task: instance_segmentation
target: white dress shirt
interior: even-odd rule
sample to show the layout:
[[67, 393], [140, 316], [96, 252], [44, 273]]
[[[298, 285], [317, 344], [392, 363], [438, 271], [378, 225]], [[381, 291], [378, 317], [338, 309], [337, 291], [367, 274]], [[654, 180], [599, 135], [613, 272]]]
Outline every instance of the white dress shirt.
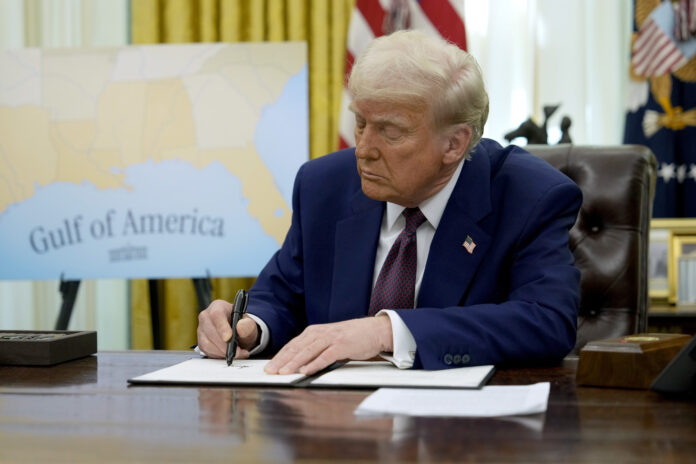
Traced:
[[[418, 206], [426, 219], [416, 232], [417, 254], [417, 262], [415, 292], [415, 300], [417, 300], [431, 244], [445, 208], [461, 172], [464, 161], [462, 161], [451, 178], [442, 190], [424, 201]], [[381, 317], [388, 316], [391, 321], [393, 336], [393, 354], [382, 353], [381, 356], [398, 367], [404, 369], [412, 367], [417, 347], [414, 339], [409, 329], [395, 311], [385, 308], [377, 313], [375, 317]], [[394, 242], [405, 226], [405, 219], [401, 214], [405, 207], [393, 203], [387, 202], [381, 225], [380, 235], [375, 258], [373, 278], [373, 288], [382, 266]], [[269, 344], [269, 330], [267, 325], [258, 317], [248, 314], [259, 326], [261, 330], [260, 344], [250, 352], [251, 356], [260, 352]]]
[[[445, 208], [461, 172], [463, 162], [460, 163], [455, 172], [445, 187], [433, 196], [422, 202], [419, 207], [426, 219], [416, 232], [417, 254], [417, 261], [415, 291], [415, 301], [417, 301], [431, 244]], [[376, 316], [385, 315], [390, 316], [393, 335], [393, 354], [381, 353], [383, 358], [404, 369], [412, 367], [417, 347], [414, 339], [409, 329], [395, 311], [386, 308], [376, 314]], [[373, 277], [373, 289], [380, 271], [392, 246], [405, 226], [405, 219], [402, 214], [405, 207], [393, 203], [387, 202], [380, 231], [380, 237], [376, 253]]]

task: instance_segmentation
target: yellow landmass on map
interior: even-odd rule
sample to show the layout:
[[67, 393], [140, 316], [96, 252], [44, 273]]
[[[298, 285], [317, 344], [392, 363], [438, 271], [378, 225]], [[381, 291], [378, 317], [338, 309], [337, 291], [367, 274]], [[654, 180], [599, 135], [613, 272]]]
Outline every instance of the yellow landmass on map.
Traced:
[[276, 100], [280, 95], [289, 77], [298, 74], [306, 63], [306, 51], [304, 43], [293, 43], [285, 44], [281, 55], [274, 48], [262, 43], [250, 43], [245, 45], [246, 55], [241, 55], [236, 49], [229, 47], [223, 48], [206, 62], [199, 72], [201, 74], [209, 73], [222, 75], [227, 82], [234, 88], [245, 89], [244, 97], [254, 108], [259, 108]]
[[97, 112], [98, 127], [93, 140], [93, 149], [96, 154], [115, 151], [118, 157], [118, 162], [106, 166], [121, 168], [135, 164], [144, 162], [147, 158], [143, 150], [143, 140], [146, 129], [144, 123], [144, 107], [148, 82], [144, 81], [134, 81], [130, 82], [112, 82], [108, 84], [100, 96]]
[[[172, 158], [165, 155], [167, 151], [176, 148], [196, 147], [195, 127], [192, 115], [192, 109], [190, 100], [180, 79], [166, 79], [148, 83], [145, 95], [145, 105], [146, 111], [144, 121], [145, 131], [143, 135], [143, 151], [146, 158], [151, 158], [155, 161], [160, 161]], [[185, 161], [192, 161], [189, 159], [181, 159]]]
[[[43, 108], [28, 106], [17, 108], [0, 107], [0, 138], [3, 150], [0, 154], [0, 214], [11, 204], [25, 200], [34, 194], [36, 185], [44, 186], [54, 182], [93, 183], [98, 189], [127, 188], [123, 170], [129, 166], [151, 160], [156, 162], [173, 159], [189, 162], [200, 169], [217, 160], [241, 180], [245, 197], [249, 199], [248, 212], [259, 221], [262, 227], [280, 245], [289, 227], [291, 216], [289, 207], [275, 185], [274, 179], [253, 146], [253, 140], [245, 140], [240, 147], [201, 150], [197, 144], [196, 129], [190, 97], [181, 79], [174, 78], [147, 81], [113, 82], [106, 84], [98, 99], [95, 119], [51, 121], [49, 112]], [[236, 78], [241, 89], [252, 88], [246, 95], [258, 104], [270, 103], [279, 96], [288, 76], [280, 73], [263, 83], [264, 90], [253, 88], [255, 84], [247, 72]], [[234, 116], [254, 119], [250, 123], [254, 128], [260, 116], [258, 112]]]
[[243, 195], [249, 199], [248, 210], [251, 216], [258, 219], [266, 233], [273, 237], [278, 244], [282, 244], [291, 221], [291, 210], [275, 185], [273, 177], [252, 145], [244, 148], [209, 150], [202, 151], [195, 149], [191, 150], [181, 149], [172, 150], [168, 155], [176, 159], [185, 159], [191, 161], [195, 167], [201, 169], [213, 162], [221, 162], [227, 170], [239, 178], [241, 182]]
[[[56, 170], [55, 181], [77, 183], [87, 180], [102, 189], [117, 188], [123, 185], [124, 173], [110, 173], [109, 167], [101, 156], [109, 158], [109, 154], [95, 154], [90, 151], [90, 142], [94, 139], [95, 121], [85, 121], [55, 122], [50, 125], [50, 137], [53, 146], [57, 152], [59, 161]], [[111, 160], [116, 161], [112, 153]]]
[[32, 196], [35, 192], [35, 183], [39, 185], [46, 185], [55, 181], [59, 162], [58, 155], [51, 143], [50, 136], [51, 124], [46, 110], [33, 106], [24, 106], [13, 108], [0, 106], [0, 214], [11, 204], [22, 201]]
[[54, 49], [49, 51], [42, 51], [41, 68], [41, 87], [42, 101], [41, 106], [49, 111], [52, 121], [66, 121], [95, 120], [95, 100], [109, 80], [114, 66], [117, 51], [108, 49], [75, 50], [67, 49]]

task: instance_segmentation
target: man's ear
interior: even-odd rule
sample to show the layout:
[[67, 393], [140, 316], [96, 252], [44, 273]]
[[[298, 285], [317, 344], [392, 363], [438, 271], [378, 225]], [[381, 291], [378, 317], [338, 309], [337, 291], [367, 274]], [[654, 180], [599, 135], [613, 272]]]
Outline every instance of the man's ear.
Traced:
[[470, 144], [472, 136], [472, 130], [470, 126], [466, 124], [460, 124], [451, 128], [446, 131], [445, 148], [443, 159], [443, 164], [456, 164], [464, 157]]

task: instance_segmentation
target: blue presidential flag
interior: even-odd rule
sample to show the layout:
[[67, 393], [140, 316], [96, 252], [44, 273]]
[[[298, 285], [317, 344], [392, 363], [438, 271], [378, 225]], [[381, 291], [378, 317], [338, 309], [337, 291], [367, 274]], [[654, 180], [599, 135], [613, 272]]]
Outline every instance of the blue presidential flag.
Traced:
[[682, 0], [677, 2], [648, 0], [634, 0], [634, 29], [631, 54], [631, 80], [629, 88], [629, 108], [626, 120], [624, 143], [645, 145], [652, 149], [658, 159], [658, 174], [653, 217], [696, 217], [696, 0]]

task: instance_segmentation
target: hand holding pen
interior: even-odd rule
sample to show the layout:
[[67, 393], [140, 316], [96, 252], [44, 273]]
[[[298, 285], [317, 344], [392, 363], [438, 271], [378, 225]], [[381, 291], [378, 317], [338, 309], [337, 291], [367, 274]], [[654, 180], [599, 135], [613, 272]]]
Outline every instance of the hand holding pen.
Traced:
[[246, 311], [246, 302], [242, 299], [242, 303], [236, 306], [238, 314], [236, 321], [234, 313], [235, 305], [231, 302], [219, 299], [212, 302], [209, 307], [199, 314], [199, 324], [197, 330], [197, 338], [198, 346], [203, 353], [211, 358], [225, 359], [228, 347], [232, 348], [229, 344], [232, 340], [236, 330], [236, 338], [237, 350], [232, 350], [233, 358], [241, 359], [248, 357], [249, 353], [258, 343], [260, 333], [256, 322], [241, 311]]
[[234, 300], [231, 324], [232, 330], [232, 336], [228, 342], [226, 352], [226, 358], [227, 366], [231, 365], [234, 359], [236, 353], [238, 341], [237, 324], [246, 311], [248, 300], [248, 293], [242, 289], [237, 292]]

